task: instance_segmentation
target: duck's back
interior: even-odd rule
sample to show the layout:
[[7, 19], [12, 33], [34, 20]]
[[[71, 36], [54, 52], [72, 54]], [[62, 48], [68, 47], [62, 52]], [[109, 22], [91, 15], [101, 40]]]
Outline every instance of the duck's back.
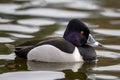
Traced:
[[[21, 57], [24, 58], [28, 58], [28, 55], [31, 54], [33, 55], [33, 52], [34, 53], [37, 51], [37, 53], [44, 53], [44, 52], [49, 50], [50, 47], [53, 47], [63, 52], [70, 54], [72, 54], [75, 48], [75, 46], [70, 43], [63, 38], [61, 37], [48, 37], [50, 38], [45, 38], [37, 40], [33, 40], [25, 42], [21, 44], [15, 46], [16, 51], [15, 49], [15, 51], [16, 55]], [[50, 55], [51, 55], [50, 51], [49, 54]], [[34, 56], [35, 55], [38, 56], [36, 54], [34, 54]], [[44, 51], [43, 49], [44, 46]], [[39, 52], [38, 50], [39, 47]], [[40, 50], [41, 49], [43, 50]]]

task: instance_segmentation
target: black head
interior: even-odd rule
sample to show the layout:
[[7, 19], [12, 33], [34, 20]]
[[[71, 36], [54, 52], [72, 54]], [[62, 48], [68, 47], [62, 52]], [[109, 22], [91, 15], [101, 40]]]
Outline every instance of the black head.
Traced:
[[66, 30], [63, 37], [65, 37], [63, 38], [70, 42], [74, 45], [78, 47], [86, 44], [88, 37], [90, 33], [90, 32], [87, 26], [81, 21], [77, 19], [72, 19], [67, 26]]

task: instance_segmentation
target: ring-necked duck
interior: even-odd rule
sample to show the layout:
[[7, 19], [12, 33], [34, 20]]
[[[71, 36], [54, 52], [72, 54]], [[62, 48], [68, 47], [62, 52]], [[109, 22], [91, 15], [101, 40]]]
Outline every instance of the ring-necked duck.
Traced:
[[102, 45], [95, 41], [91, 35], [89, 30], [87, 26], [84, 23], [77, 19], [72, 19], [67, 26], [67, 27], [63, 36], [64, 37], [50, 37], [37, 40], [33, 40], [25, 42], [21, 44], [19, 44], [15, 46], [8, 44], [5, 45], [7, 46], [13, 50], [16, 54], [17, 56], [28, 59], [29, 60], [39, 61], [48, 62], [73, 62], [90, 61], [95, 61], [96, 59], [96, 53], [92, 46], [89, 45], [103, 46]]

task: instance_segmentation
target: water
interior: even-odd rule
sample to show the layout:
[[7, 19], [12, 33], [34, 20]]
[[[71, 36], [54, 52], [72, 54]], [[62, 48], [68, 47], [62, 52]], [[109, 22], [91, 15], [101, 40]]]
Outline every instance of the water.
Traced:
[[[120, 26], [120, 5], [119, 7], [120, 1], [118, 0], [0, 0], [0, 80], [33, 80], [50, 80], [57, 79], [72, 80], [76, 79], [85, 80], [120, 80]], [[27, 61], [18, 57], [7, 48], [5, 46], [6, 43], [16, 44], [29, 40], [46, 37], [53, 36], [62, 36], [67, 25], [69, 20], [73, 18], [79, 18], [83, 20], [86, 25], [90, 28], [91, 32], [96, 40], [103, 44], [105, 48], [101, 48], [97, 47], [95, 48], [98, 56], [98, 62], [78, 63], [47, 63], [37, 62]]]

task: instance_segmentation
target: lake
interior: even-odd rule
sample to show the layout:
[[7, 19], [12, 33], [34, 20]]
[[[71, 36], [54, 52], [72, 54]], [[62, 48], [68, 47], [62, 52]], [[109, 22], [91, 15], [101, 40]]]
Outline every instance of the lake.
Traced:
[[[120, 0], [0, 0], [0, 80], [120, 80]], [[97, 55], [97, 62], [65, 63], [50, 63], [40, 62], [28, 61], [24, 59], [15, 56], [15, 54], [8, 49], [4, 44], [10, 43], [11, 44], [18, 44], [26, 41], [29, 40], [47, 37], [56, 36], [62, 36], [67, 25], [69, 21], [70, 20], [74, 18], [78, 18], [82, 20], [90, 29], [91, 33], [95, 39], [104, 45], [104, 48], [96, 47], [95, 48]]]

